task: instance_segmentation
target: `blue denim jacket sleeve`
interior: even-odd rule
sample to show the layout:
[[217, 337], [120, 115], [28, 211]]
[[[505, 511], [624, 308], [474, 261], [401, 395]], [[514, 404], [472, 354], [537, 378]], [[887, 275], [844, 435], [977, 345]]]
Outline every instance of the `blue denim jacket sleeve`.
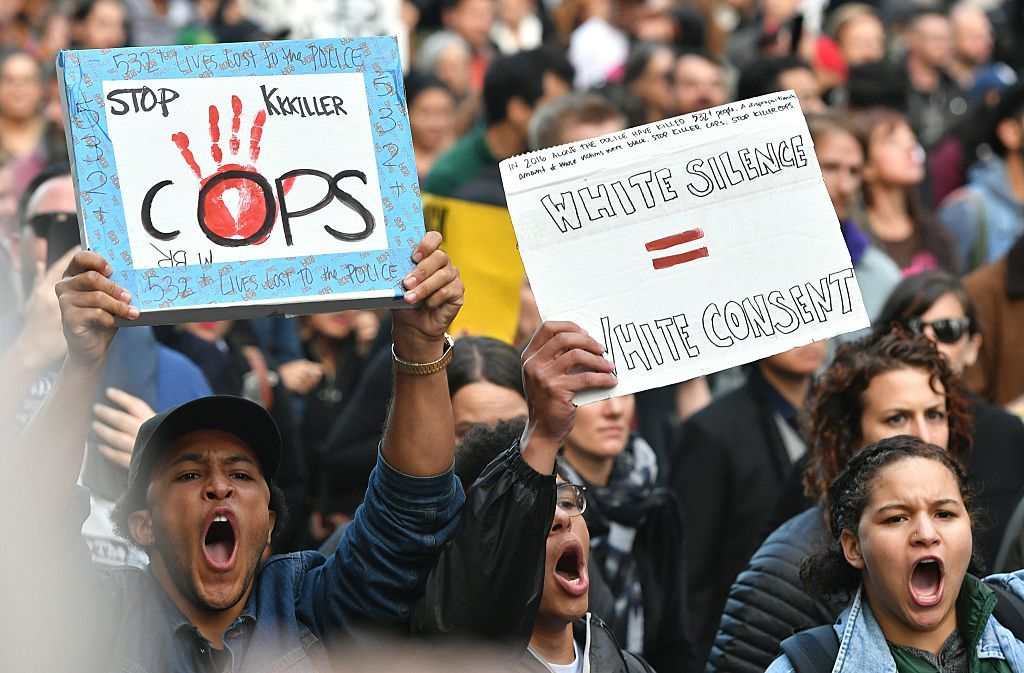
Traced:
[[[989, 621], [978, 645], [979, 656], [984, 656], [1004, 658], [1012, 670], [1017, 671], [1024, 670], [1024, 642], [1018, 640], [1010, 630], [998, 622], [993, 614]], [[1018, 570], [1011, 573], [998, 574], [987, 577], [983, 580], [990, 584], [997, 584], [1014, 594], [1019, 598], [1024, 599], [1024, 570]]]
[[323, 564], [312, 569], [304, 580], [301, 600], [309, 605], [321, 633], [340, 632], [361, 624], [370, 624], [376, 627], [402, 627], [408, 624], [413, 606], [423, 593], [426, 580], [441, 548], [453, 535], [457, 527], [465, 497], [460, 483], [451, 469], [439, 475], [428, 477], [412, 477], [392, 468], [378, 452], [377, 465], [371, 475], [363, 504], [359, 507], [338, 548]]
[[1011, 572], [990, 575], [984, 578], [985, 582], [991, 584], [997, 584], [1013, 593], [1024, 600], [1024, 569]]

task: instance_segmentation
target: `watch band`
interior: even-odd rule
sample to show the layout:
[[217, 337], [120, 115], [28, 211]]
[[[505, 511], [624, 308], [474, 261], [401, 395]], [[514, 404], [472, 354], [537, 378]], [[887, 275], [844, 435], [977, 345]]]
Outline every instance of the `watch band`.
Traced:
[[405, 374], [414, 375], [430, 375], [444, 370], [450, 363], [454, 356], [454, 341], [450, 335], [445, 332], [445, 349], [441, 357], [432, 362], [426, 363], [416, 363], [407, 361], [397, 357], [393, 343], [391, 347], [395, 371]]

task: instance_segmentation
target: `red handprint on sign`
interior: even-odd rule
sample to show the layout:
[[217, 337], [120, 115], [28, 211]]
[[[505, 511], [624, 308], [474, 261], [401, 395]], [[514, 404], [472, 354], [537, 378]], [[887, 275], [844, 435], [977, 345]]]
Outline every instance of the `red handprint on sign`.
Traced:
[[[190, 138], [183, 132], [174, 133], [171, 138], [188, 166], [200, 181], [200, 192], [198, 202], [198, 221], [207, 237], [219, 245], [231, 247], [260, 244], [269, 237], [277, 215], [277, 206], [270, 183], [254, 168], [260, 153], [260, 143], [267, 114], [265, 110], [261, 110], [255, 115], [249, 136], [249, 165], [242, 165], [237, 158], [241, 145], [239, 134], [241, 123], [242, 101], [234, 94], [231, 98], [232, 115], [229, 151], [234, 163], [224, 163], [224, 154], [220, 144], [220, 112], [214, 104], [209, 107], [209, 128], [211, 157], [217, 165], [215, 172], [205, 178], [190, 148]], [[231, 189], [237, 192], [237, 212], [233, 213], [223, 198]], [[285, 181], [283, 186], [285, 193], [289, 190], [293, 181]]]

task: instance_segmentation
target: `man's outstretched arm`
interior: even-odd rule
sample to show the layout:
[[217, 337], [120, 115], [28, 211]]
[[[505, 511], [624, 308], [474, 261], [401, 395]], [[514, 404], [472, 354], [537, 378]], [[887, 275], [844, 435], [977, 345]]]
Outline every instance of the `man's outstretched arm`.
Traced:
[[[324, 566], [315, 569], [304, 588], [314, 612], [314, 619], [327, 634], [358, 623], [397, 627], [407, 623], [412, 603], [419, 598], [428, 573], [442, 544], [453, 535], [464, 499], [461, 488], [452, 471], [455, 443], [453, 414], [444, 369], [425, 375], [402, 373], [396, 369], [393, 401], [382, 442], [381, 459], [372, 473], [365, 498], [337, 551]], [[393, 335], [395, 356], [407, 362], [427, 365], [444, 355], [445, 333], [463, 301], [463, 288], [457, 272], [440, 248], [441, 236], [429, 231], [412, 254], [417, 266], [405, 280], [405, 301], [417, 307], [393, 311]]]
[[[412, 375], [399, 372], [396, 366], [393, 403], [382, 442], [382, 454], [390, 466], [407, 475], [422, 477], [441, 474], [453, 466], [455, 441], [453, 414], [445, 369], [430, 375]], [[413, 260], [417, 265], [404, 281], [406, 302], [410, 304], [421, 303], [417, 308], [394, 310], [392, 332], [395, 355], [405, 361], [416, 363], [429, 363], [437, 360], [443, 355], [447, 330], [463, 303], [463, 287], [457, 271], [440, 247], [442, 237], [436, 232], [427, 232], [413, 253]]]
[[[64, 335], [68, 348], [66, 359], [57, 382], [44, 404], [24, 430], [2, 471], [9, 484], [3, 491], [12, 497], [11, 503], [33, 502], [33, 517], [41, 521], [63, 516], [71, 502], [81, 467], [90, 420], [92, 399], [116, 328], [113, 323], [117, 317], [136, 319], [139, 309], [130, 305], [131, 295], [110, 278], [114, 271], [101, 256], [94, 252], [78, 251], [71, 260], [63, 277], [56, 286]], [[39, 511], [45, 505], [52, 507], [54, 511]]]

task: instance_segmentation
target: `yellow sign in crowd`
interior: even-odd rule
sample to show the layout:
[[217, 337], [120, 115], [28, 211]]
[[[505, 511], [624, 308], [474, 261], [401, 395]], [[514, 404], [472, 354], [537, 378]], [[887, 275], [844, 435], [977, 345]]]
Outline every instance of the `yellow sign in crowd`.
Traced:
[[425, 228], [443, 233], [443, 247], [459, 270], [466, 289], [464, 305], [452, 326], [453, 333], [489, 336], [510, 344], [514, 342], [520, 307], [520, 293], [524, 272], [508, 210], [502, 207], [480, 204], [423, 193]]

